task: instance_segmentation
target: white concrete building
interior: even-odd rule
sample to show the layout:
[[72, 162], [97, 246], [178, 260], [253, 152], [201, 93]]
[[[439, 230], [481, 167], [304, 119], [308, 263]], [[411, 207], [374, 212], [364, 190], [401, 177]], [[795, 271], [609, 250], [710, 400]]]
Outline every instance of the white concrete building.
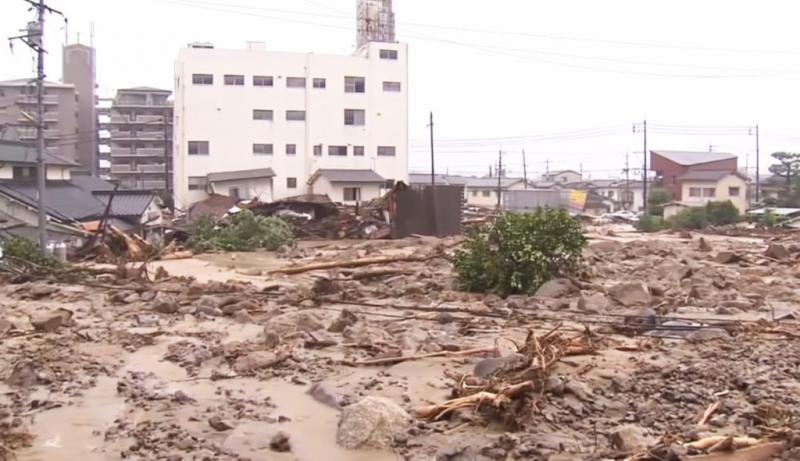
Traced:
[[721, 171], [694, 171], [680, 177], [682, 184], [682, 204], [692, 207], [704, 206], [709, 202], [722, 202], [730, 200], [743, 215], [748, 208], [747, 195], [747, 178], [737, 172]]
[[[191, 46], [180, 51], [176, 62], [174, 116], [174, 177], [176, 204], [181, 208], [204, 199], [211, 193], [268, 201], [317, 191], [329, 194], [331, 199], [338, 202], [364, 201], [380, 193], [394, 181], [408, 181], [408, 57], [406, 44], [370, 42], [353, 55], [324, 55], [266, 51], [263, 44], [249, 43], [246, 49], [234, 50], [215, 49], [208, 44]], [[348, 181], [330, 182], [332, 170], [346, 170]]]

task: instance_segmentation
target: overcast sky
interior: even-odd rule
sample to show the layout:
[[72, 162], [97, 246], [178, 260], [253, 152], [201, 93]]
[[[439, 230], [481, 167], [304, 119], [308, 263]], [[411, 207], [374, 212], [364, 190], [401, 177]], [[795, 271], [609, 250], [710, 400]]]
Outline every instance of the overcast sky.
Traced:
[[[740, 155], [739, 167], [755, 170], [755, 140], [746, 127], [761, 125], [762, 172], [767, 168], [771, 151], [800, 149], [800, 30], [795, 23], [800, 10], [797, 0], [482, 0], [395, 0], [398, 39], [410, 45], [410, 126], [412, 171], [426, 171], [429, 166], [427, 116], [434, 111], [437, 143], [437, 172], [485, 174], [501, 149], [511, 174], [522, 174], [522, 148], [526, 149], [530, 177], [547, 169], [581, 168], [590, 177], [620, 177], [628, 152], [632, 168], [641, 167], [642, 137], [631, 125], [646, 118], [651, 126], [648, 148], [727, 151]], [[192, 41], [211, 41], [219, 48], [242, 48], [247, 40], [264, 41], [271, 50], [325, 53], [351, 53], [355, 45], [355, 0], [48, 0], [69, 17], [69, 41], [89, 42], [90, 23], [94, 23], [98, 83], [103, 94], [112, 95], [115, 88], [145, 85], [172, 88], [173, 62], [179, 48]], [[0, 51], [0, 80], [33, 76], [33, 56], [22, 44]], [[66, 38], [62, 19], [49, 15], [46, 32], [48, 78], [61, 79], [60, 47]], [[0, 31], [10, 37], [34, 17], [23, 0], [1, 0]]]

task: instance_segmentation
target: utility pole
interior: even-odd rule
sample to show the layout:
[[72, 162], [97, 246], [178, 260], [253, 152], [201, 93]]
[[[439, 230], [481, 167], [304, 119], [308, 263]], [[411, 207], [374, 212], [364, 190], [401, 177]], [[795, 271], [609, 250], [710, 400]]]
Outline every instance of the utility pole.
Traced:
[[502, 150], [499, 150], [498, 155], [498, 164], [497, 175], [498, 179], [497, 192], [497, 207], [500, 211], [502, 204], [502, 200], [501, 196], [502, 192], [502, 175], [503, 177], [502, 170]]
[[631, 196], [630, 191], [630, 178], [629, 174], [630, 170], [629, 165], [629, 153], [626, 152], [625, 175], [625, 198], [623, 203], [629, 206], [629, 201]]
[[430, 132], [430, 142], [431, 164], [431, 186], [434, 187], [435, 185], [435, 175], [434, 152], [434, 128], [433, 113], [431, 110], [430, 115], [430, 120], [429, 124]]
[[526, 156], [524, 148], [522, 151], [523, 166], [523, 170], [524, 188], [528, 189], [527, 171], [526, 164]]
[[755, 195], [756, 203], [760, 203], [760, 148], [759, 127], [758, 123], [755, 127], [756, 147], [756, 193]]
[[[648, 166], [647, 133], [647, 122], [645, 119], [642, 124], [643, 136], [643, 170], [642, 174], [643, 178], [643, 206], [646, 213], [648, 210], [647, 191], [648, 193]], [[633, 132], [636, 133], [637, 129], [636, 123], [633, 126]]]
[[174, 214], [175, 209], [174, 204], [174, 195], [172, 189], [171, 180], [170, 176], [171, 176], [172, 157], [171, 150], [170, 122], [165, 112], [163, 116], [163, 125], [164, 147], [165, 152], [164, 156], [165, 164], [165, 191], [168, 198], [169, 196], [169, 205], [170, 211]]
[[23, 0], [36, 9], [36, 20], [28, 23], [27, 28], [22, 31], [26, 34], [9, 38], [13, 51], [13, 40], [20, 40], [37, 53], [36, 95], [37, 103], [36, 127], [37, 131], [36, 155], [37, 165], [37, 182], [38, 234], [39, 246], [42, 253], [46, 252], [47, 242], [47, 218], [45, 208], [46, 182], [45, 143], [44, 132], [45, 128], [44, 113], [44, 81], [45, 77], [44, 66], [44, 24], [46, 12], [58, 14], [67, 19], [61, 12], [46, 5], [43, 0]]
[[[550, 172], [549, 167], [549, 158], [547, 158], [546, 161], [546, 174], [548, 177]], [[549, 181], [549, 178], [548, 179]]]

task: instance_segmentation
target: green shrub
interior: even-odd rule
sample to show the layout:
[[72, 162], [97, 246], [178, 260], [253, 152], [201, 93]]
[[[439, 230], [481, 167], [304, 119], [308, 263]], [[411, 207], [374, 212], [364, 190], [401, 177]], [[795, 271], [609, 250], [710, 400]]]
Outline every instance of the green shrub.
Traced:
[[740, 219], [739, 210], [729, 201], [723, 202], [709, 202], [705, 207], [689, 208], [684, 210], [672, 217], [667, 222], [669, 227], [673, 229], [698, 230], [703, 229], [709, 225], [716, 226], [728, 225], [737, 223]]
[[663, 218], [649, 214], [641, 216], [636, 226], [639, 231], [647, 233], [657, 232], [663, 230], [664, 224]]
[[37, 244], [27, 238], [18, 236], [10, 236], [3, 241], [3, 256], [45, 267], [55, 268], [61, 264], [57, 259], [44, 255]]
[[710, 202], [706, 204], [707, 219], [709, 224], [715, 226], [728, 225], [737, 223], [740, 219], [739, 211], [730, 200], [722, 202]]
[[772, 228], [777, 225], [778, 221], [776, 214], [771, 210], [766, 210], [766, 211], [761, 219], [761, 223], [767, 228]]
[[533, 293], [544, 283], [555, 277], [574, 273], [580, 266], [582, 251], [587, 242], [579, 223], [564, 210], [540, 209], [533, 213], [500, 215], [495, 222], [470, 230], [462, 247], [456, 251], [452, 261], [458, 274], [461, 289], [474, 292], [494, 292], [503, 296], [522, 293]]
[[194, 250], [200, 252], [221, 250], [226, 251], [253, 251], [257, 249], [265, 249], [269, 251], [273, 251], [284, 245], [292, 243], [294, 238], [291, 228], [287, 223], [280, 218], [257, 216], [248, 210], [244, 210], [231, 216], [231, 222], [224, 226], [217, 226], [212, 217], [202, 217], [196, 225], [192, 236], [188, 242], [188, 246]]
[[708, 226], [708, 216], [705, 208], [701, 208], [688, 208], [671, 217], [666, 221], [669, 228], [682, 230], [697, 230], [702, 229]]

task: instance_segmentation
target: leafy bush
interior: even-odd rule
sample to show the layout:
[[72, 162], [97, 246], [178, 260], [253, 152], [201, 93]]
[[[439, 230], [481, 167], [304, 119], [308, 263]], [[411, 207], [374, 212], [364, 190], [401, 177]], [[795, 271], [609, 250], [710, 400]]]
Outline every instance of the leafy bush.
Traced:
[[666, 191], [662, 189], [653, 189], [649, 195], [647, 201], [650, 214], [657, 216], [663, 216], [663, 206], [671, 200], [670, 194]]
[[768, 228], [772, 228], [777, 225], [778, 221], [776, 214], [771, 210], [766, 210], [766, 211], [761, 219], [761, 224]]
[[44, 255], [37, 244], [27, 238], [18, 236], [10, 236], [3, 241], [3, 256], [34, 264], [40, 266], [53, 268], [61, 264], [57, 259]]
[[710, 225], [716, 226], [734, 224], [739, 221], [740, 218], [738, 209], [729, 201], [723, 202], [710, 202], [704, 207], [690, 208], [682, 211], [668, 220], [669, 226], [674, 229], [692, 229], [697, 230], [702, 229]]
[[647, 233], [657, 232], [664, 229], [664, 223], [663, 219], [659, 216], [655, 216], [650, 214], [646, 214], [641, 216], [636, 226], [639, 231]]
[[503, 214], [493, 223], [469, 230], [463, 246], [456, 252], [452, 260], [462, 289], [474, 292], [494, 292], [503, 296], [521, 293], [532, 293], [544, 283], [557, 276], [572, 274], [579, 268], [582, 251], [587, 242], [579, 223], [564, 210], [540, 209], [533, 213], [521, 214]]
[[224, 226], [217, 226], [212, 217], [202, 217], [196, 225], [192, 236], [188, 242], [188, 246], [194, 250], [199, 252], [220, 250], [227, 251], [253, 251], [257, 249], [265, 249], [269, 251], [273, 251], [284, 245], [292, 243], [294, 238], [291, 228], [287, 223], [280, 218], [257, 216], [248, 210], [244, 210], [231, 216], [231, 223]]

